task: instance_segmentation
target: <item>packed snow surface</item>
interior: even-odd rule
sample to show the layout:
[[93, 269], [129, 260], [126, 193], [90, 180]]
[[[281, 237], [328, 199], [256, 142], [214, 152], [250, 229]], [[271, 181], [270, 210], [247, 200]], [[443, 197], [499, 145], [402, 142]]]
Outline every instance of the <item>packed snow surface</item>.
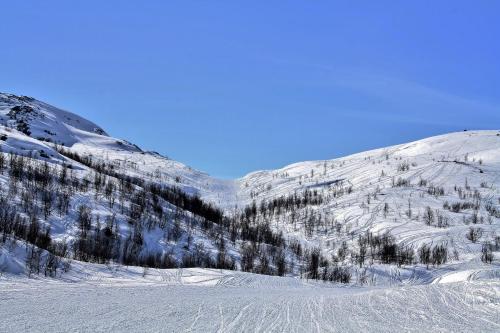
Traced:
[[314, 283], [303, 280], [262, 276], [246, 273], [211, 270], [190, 269], [153, 272], [141, 282], [130, 279], [112, 282], [105, 279], [77, 283], [17, 280], [12, 282], [0, 282], [0, 332], [232, 332], [486, 332], [500, 332], [500, 281], [492, 280], [384, 288], [344, 288], [322, 283]]

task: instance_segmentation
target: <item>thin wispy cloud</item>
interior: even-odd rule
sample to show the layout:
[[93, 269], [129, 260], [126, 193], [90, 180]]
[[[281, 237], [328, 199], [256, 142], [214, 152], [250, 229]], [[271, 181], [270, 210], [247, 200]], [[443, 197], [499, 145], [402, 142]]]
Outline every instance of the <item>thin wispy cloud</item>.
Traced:
[[[344, 76], [334, 80], [333, 84], [359, 93], [360, 98], [367, 97], [375, 98], [385, 105], [385, 110], [370, 109], [366, 111], [358, 110], [350, 114], [365, 117], [375, 117], [395, 121], [401, 121], [425, 124], [445, 125], [455, 122], [461, 122], [466, 118], [470, 125], [484, 126], [484, 119], [489, 117], [491, 121], [500, 121], [500, 107], [484, 101], [461, 96], [420, 84], [416, 82], [390, 77], [386, 77], [371, 75], [354, 75], [349, 77]], [[489, 121], [489, 125], [495, 124]]]
[[410, 79], [399, 78], [389, 74], [378, 73], [374, 74], [372, 70], [342, 68], [341, 69], [326, 65], [274, 58], [267, 61], [282, 66], [309, 71], [313, 74], [312, 79], [295, 83], [329, 89], [333, 93], [348, 91], [355, 99], [341, 105], [331, 105], [328, 109], [340, 112], [347, 116], [357, 118], [385, 120], [395, 122], [405, 122], [419, 124], [446, 125], [463, 123], [465, 122], [471, 126], [493, 126], [500, 124], [500, 105], [487, 101], [457, 94], [423, 84]]
[[[385, 110], [378, 110], [372, 107], [365, 111], [352, 105], [348, 110], [350, 115], [357, 114], [365, 116], [388, 117], [392, 120], [401, 120], [422, 123], [449, 124], [451, 115], [455, 119], [462, 117], [470, 117], [469, 121], [474, 122], [474, 115], [484, 117], [490, 117], [496, 120], [500, 120], [500, 105], [480, 98], [460, 95], [442, 88], [432, 87], [409, 78], [399, 77], [391, 73], [385, 73], [372, 68], [359, 68], [337, 67], [326, 64], [307, 62], [281, 58], [267, 58], [263, 57], [258, 60], [289, 68], [294, 71], [309, 73], [308, 79], [294, 82], [294, 83], [308, 86], [329, 87], [333, 93], [337, 90], [349, 90], [360, 99], [369, 98], [384, 103]], [[431, 120], [427, 115], [432, 114]], [[335, 104], [330, 107], [335, 108]]]

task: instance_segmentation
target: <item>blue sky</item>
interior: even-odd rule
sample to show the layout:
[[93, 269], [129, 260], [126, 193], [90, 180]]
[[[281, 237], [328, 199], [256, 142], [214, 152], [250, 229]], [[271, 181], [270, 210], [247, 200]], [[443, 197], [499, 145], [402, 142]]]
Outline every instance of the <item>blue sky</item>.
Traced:
[[220, 177], [239, 177], [253, 170], [276, 168], [302, 160], [327, 159], [382, 146], [400, 143], [446, 132], [468, 129], [500, 129], [500, 1], [369, 1], [352, 3], [344, 1], [49, 1], [9, 1], [2, 4], [0, 64], [0, 91], [29, 95], [92, 119], [114, 136], [123, 138]]

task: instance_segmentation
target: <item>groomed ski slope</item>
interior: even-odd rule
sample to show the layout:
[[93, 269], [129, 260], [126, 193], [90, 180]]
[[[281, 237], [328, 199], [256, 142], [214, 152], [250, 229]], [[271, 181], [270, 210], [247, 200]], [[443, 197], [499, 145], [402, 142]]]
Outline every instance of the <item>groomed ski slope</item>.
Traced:
[[500, 282], [496, 280], [482, 280], [470, 282], [439, 283], [426, 285], [385, 288], [359, 288], [335, 287], [329, 284], [316, 283], [290, 278], [280, 278], [217, 270], [188, 269], [151, 272], [151, 277], [117, 280], [104, 279], [77, 283], [54, 281], [20, 280], [4, 281], [0, 290], [0, 332], [284, 332], [500, 332]]

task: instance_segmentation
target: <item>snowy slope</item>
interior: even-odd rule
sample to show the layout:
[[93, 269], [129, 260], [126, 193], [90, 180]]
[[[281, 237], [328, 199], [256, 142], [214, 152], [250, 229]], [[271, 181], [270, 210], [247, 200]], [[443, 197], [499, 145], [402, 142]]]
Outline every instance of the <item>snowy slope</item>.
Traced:
[[[305, 231], [305, 209], [297, 210], [294, 224], [290, 212], [276, 216], [272, 220], [276, 228], [307, 239], [333, 254], [343, 240], [354, 246], [358, 237], [368, 231], [379, 233], [389, 232], [400, 242], [417, 248], [424, 244], [446, 242], [452, 251], [457, 251], [459, 258], [478, 258], [482, 241], [493, 241], [500, 233], [500, 215], [487, 212], [487, 206], [500, 211], [500, 131], [468, 131], [443, 135], [414, 142], [361, 153], [333, 160], [304, 162], [291, 165], [278, 170], [255, 172], [238, 180], [237, 202], [228, 202], [228, 208], [236, 204], [243, 206], [255, 201], [258, 208], [261, 203], [309, 189], [322, 195], [324, 202], [307, 208], [309, 216], [313, 215], [321, 219], [309, 236]], [[472, 202], [476, 196], [480, 206], [478, 210], [470, 209], [453, 212], [443, 207], [445, 203]], [[481, 228], [482, 238], [474, 244], [465, 237], [471, 227]], [[428, 206], [432, 209], [434, 220], [430, 226], [423, 220]], [[437, 227], [439, 214], [447, 227]], [[430, 194], [434, 188], [442, 189], [442, 194]], [[400, 179], [407, 183], [402, 186], [393, 185]], [[474, 214], [478, 215], [474, 225]], [[387, 212], [383, 210], [387, 203]]]
[[[233, 186], [231, 181], [216, 180], [210, 177], [205, 173], [195, 170], [181, 163], [169, 159], [153, 152], [144, 152], [137, 146], [125, 140], [110, 137], [101, 127], [79, 116], [26, 96], [18, 96], [4, 93], [0, 93], [0, 124], [2, 131], [9, 129], [12, 137], [8, 142], [13, 142], [15, 136], [17, 141], [15, 144], [5, 145], [6, 151], [14, 151], [13, 147], [18, 147], [25, 152], [30, 151], [22, 141], [27, 141], [30, 145], [36, 143], [31, 150], [35, 152], [50, 151], [54, 156], [51, 146], [44, 143], [53, 143], [65, 146], [73, 151], [83, 155], [95, 157], [114, 164], [128, 174], [151, 179], [156, 179], [169, 184], [181, 186], [190, 193], [207, 192], [217, 191], [223, 193]], [[20, 130], [25, 130], [25, 134]]]
[[[463, 270], [481, 271], [485, 269], [479, 259], [484, 241], [494, 245], [500, 232], [500, 177], [500, 131], [471, 131], [447, 134], [418, 141], [370, 151], [332, 160], [297, 163], [277, 170], [255, 172], [236, 180], [220, 180], [153, 152], [145, 152], [127, 141], [111, 137], [97, 125], [80, 117], [28, 97], [0, 94], [0, 135], [5, 133], [6, 139], [0, 142], [2, 150], [58, 163], [64, 161], [73, 165], [82, 178], [89, 169], [57, 153], [55, 143], [64, 145], [66, 150], [112, 165], [117, 172], [160, 184], [179, 187], [188, 194], [195, 194], [225, 210], [227, 214], [239, 215], [245, 208], [255, 202], [257, 208], [281, 197], [300, 196], [306, 191], [314, 192], [322, 198], [320, 203], [263, 216], [259, 212], [257, 218], [267, 221], [274, 230], [283, 231], [286, 237], [298, 240], [306, 246], [318, 246], [329, 259], [332, 255], [343, 264], [355, 266], [353, 257], [358, 248], [357, 239], [369, 232], [377, 234], [390, 233], [398, 244], [410, 245], [416, 250], [425, 245], [445, 244], [449, 251], [449, 263], [428, 276], [423, 273], [416, 279], [410, 267], [397, 272], [403, 280], [418, 282], [431, 282], [441, 274]], [[51, 222], [55, 239], [74, 238], [77, 231], [66, 218], [52, 217]], [[95, 210], [107, 216], [114, 212], [90, 192], [89, 196], [77, 197], [78, 202], [90, 203]], [[380, 280], [393, 279], [395, 273], [376, 264], [370, 267], [370, 272]], [[161, 231], [156, 230], [145, 238], [151, 248], [164, 248]], [[477, 209], [466, 208], [455, 211], [446, 207], [461, 202], [477, 202]], [[472, 228], [480, 229], [480, 238], [473, 242], [466, 237]], [[338, 254], [344, 241], [349, 250], [345, 257], [339, 258]], [[428, 207], [432, 211], [433, 221], [426, 223], [425, 217]], [[204, 240], [203, 231], [196, 231], [195, 236]], [[6, 187], [9, 178], [4, 175], [1, 180]], [[123, 223], [123, 235], [131, 228]], [[238, 246], [231, 252], [238, 258]]]
[[[52, 241], [74, 243], [81, 231], [77, 222], [80, 207], [89, 207], [92, 216], [91, 233], [99, 224], [103, 226], [111, 221], [119, 243], [123, 245], [127, 238], [137, 234], [136, 222], [141, 226], [140, 256], [155, 255], [170, 256], [174, 262], [168, 265], [178, 265], [183, 257], [202, 246], [203, 251], [215, 258], [216, 234], [201, 229], [191, 211], [184, 211], [164, 200], [155, 203], [157, 216], [150, 216], [151, 207], [135, 222], [130, 220], [134, 197], [146, 189], [133, 184], [120, 208], [118, 195], [120, 179], [115, 176], [129, 176], [143, 181], [180, 188], [185, 192], [192, 195], [219, 183], [204, 173], [192, 169], [178, 162], [172, 161], [156, 153], [144, 152], [137, 146], [124, 140], [111, 137], [103, 130], [92, 122], [29, 97], [0, 93], [0, 149], [4, 153], [0, 178], [0, 196], [4, 201], [2, 211], [17, 211], [19, 218], [38, 219], [42, 228], [49, 228]], [[21, 273], [26, 271], [26, 244], [18, 244], [0, 239], [0, 273]], [[112, 169], [113, 175], [102, 174], [104, 182], [111, 186], [111, 197], [105, 200], [104, 188], [98, 190], [88, 186], [94, 182], [95, 168], [63, 155], [62, 151], [89, 158], [95, 166], [103, 164]], [[56, 181], [66, 165], [68, 174], [67, 185], [61, 187], [53, 182], [46, 188], [33, 188], [33, 170], [45, 168], [43, 162], [49, 162], [50, 172]], [[27, 157], [22, 163], [28, 175], [12, 181], [12, 169], [5, 170], [7, 164], [11, 164], [11, 154]], [[48, 214], [41, 214], [43, 196], [51, 198]], [[227, 251], [231, 257], [238, 258], [238, 246], [228, 244]], [[75, 188], [71, 184], [74, 180], [78, 183]], [[86, 190], [77, 189], [85, 184]], [[227, 186], [221, 181], [222, 186]]]
[[0, 122], [3, 126], [17, 128], [21, 123], [26, 123], [26, 131], [29, 131], [31, 136], [36, 138], [70, 146], [80, 140], [76, 130], [107, 136], [106, 132], [95, 124], [77, 115], [57, 108], [27, 96], [18, 96], [10, 94], [0, 93]]

